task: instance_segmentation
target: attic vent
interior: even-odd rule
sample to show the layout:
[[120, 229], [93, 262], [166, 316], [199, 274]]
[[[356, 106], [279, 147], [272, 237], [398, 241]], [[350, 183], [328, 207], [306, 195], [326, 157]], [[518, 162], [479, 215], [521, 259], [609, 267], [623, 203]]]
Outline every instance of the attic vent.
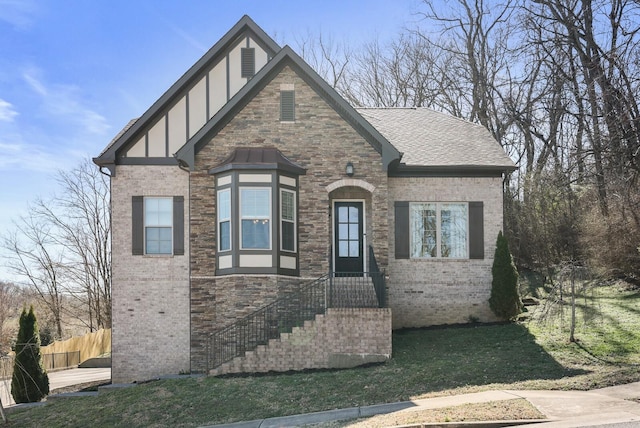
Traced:
[[241, 48], [241, 77], [246, 78], [252, 78], [255, 74], [255, 48]]
[[295, 122], [295, 92], [292, 90], [283, 90], [279, 93], [281, 94], [280, 105], [280, 120], [284, 122]]

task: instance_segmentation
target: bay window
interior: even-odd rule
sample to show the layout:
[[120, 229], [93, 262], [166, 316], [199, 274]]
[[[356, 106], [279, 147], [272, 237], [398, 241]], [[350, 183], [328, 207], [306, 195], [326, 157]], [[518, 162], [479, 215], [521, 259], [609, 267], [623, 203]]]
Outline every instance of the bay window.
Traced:
[[296, 205], [295, 192], [288, 190], [282, 189], [280, 193], [280, 210], [281, 232], [281, 250], [285, 251], [296, 252]]
[[242, 249], [271, 249], [271, 234], [270, 230], [272, 205], [271, 202], [271, 188], [240, 188], [241, 245]]
[[216, 192], [216, 232], [217, 240], [216, 263], [216, 275], [239, 274], [273, 274], [298, 275], [299, 270], [298, 261], [297, 228], [299, 176], [306, 173], [304, 169], [290, 161], [276, 149], [272, 148], [235, 149], [228, 159], [208, 172], [214, 176]]
[[218, 191], [218, 247], [219, 251], [227, 251], [231, 249], [231, 193], [230, 189]]

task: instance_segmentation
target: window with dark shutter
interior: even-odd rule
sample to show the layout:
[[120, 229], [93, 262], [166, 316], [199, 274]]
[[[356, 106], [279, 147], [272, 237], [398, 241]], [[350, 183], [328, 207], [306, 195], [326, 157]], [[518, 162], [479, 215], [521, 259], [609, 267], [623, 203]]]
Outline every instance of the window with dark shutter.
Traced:
[[241, 77], [246, 78], [252, 78], [255, 74], [255, 48], [241, 48]]
[[173, 255], [184, 255], [184, 196], [174, 196], [173, 201]]
[[[169, 218], [164, 221], [163, 227], [158, 227], [158, 221], [163, 215], [157, 207], [147, 205], [157, 205], [162, 200], [167, 200], [167, 198], [149, 198], [146, 202], [144, 196], [132, 196], [132, 255], [138, 255], [151, 254], [184, 255], [185, 251], [184, 240], [184, 196], [175, 196], [170, 199], [171, 203], [164, 211], [169, 212]], [[149, 215], [145, 220], [145, 209]]]
[[144, 200], [143, 196], [132, 196], [132, 255], [144, 255]]
[[291, 122], [295, 121], [295, 91], [284, 90], [280, 92], [281, 96], [280, 109], [280, 120], [284, 122]]
[[480, 202], [469, 202], [469, 259], [484, 259], [484, 232], [483, 209], [483, 202], [479, 201]]
[[395, 204], [395, 259], [408, 259], [410, 255], [409, 216], [409, 202], [400, 201], [396, 201]]

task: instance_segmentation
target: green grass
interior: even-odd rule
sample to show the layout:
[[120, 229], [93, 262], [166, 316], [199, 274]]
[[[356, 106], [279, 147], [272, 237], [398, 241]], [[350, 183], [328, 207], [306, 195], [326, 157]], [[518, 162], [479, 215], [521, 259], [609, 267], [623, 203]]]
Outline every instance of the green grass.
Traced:
[[568, 342], [569, 312], [565, 306], [563, 317], [558, 312], [541, 323], [537, 312], [530, 313], [529, 320], [519, 324], [487, 325], [397, 331], [393, 338], [394, 358], [387, 364], [354, 369], [222, 378], [190, 378], [152, 382], [131, 388], [100, 393], [98, 397], [58, 400], [44, 407], [11, 411], [9, 427], [45, 426], [49, 427], [114, 426], [193, 426], [264, 418], [354, 406], [399, 401], [415, 398], [494, 389], [589, 389], [640, 380], [640, 292], [609, 287], [598, 289], [579, 300], [577, 343]]

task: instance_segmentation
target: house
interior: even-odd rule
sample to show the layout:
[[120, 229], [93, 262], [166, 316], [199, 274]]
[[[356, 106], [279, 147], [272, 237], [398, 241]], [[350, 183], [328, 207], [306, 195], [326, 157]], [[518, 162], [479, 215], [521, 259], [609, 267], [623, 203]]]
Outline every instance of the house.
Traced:
[[137, 120], [131, 121], [94, 161], [111, 179], [112, 219], [113, 382], [142, 380], [169, 373], [190, 372], [226, 373], [350, 366], [389, 359], [391, 352], [391, 329], [494, 319], [488, 307], [495, 242], [503, 222], [502, 177], [515, 166], [494, 139], [480, 126], [427, 109], [353, 108], [288, 46], [280, 47], [246, 15]]

